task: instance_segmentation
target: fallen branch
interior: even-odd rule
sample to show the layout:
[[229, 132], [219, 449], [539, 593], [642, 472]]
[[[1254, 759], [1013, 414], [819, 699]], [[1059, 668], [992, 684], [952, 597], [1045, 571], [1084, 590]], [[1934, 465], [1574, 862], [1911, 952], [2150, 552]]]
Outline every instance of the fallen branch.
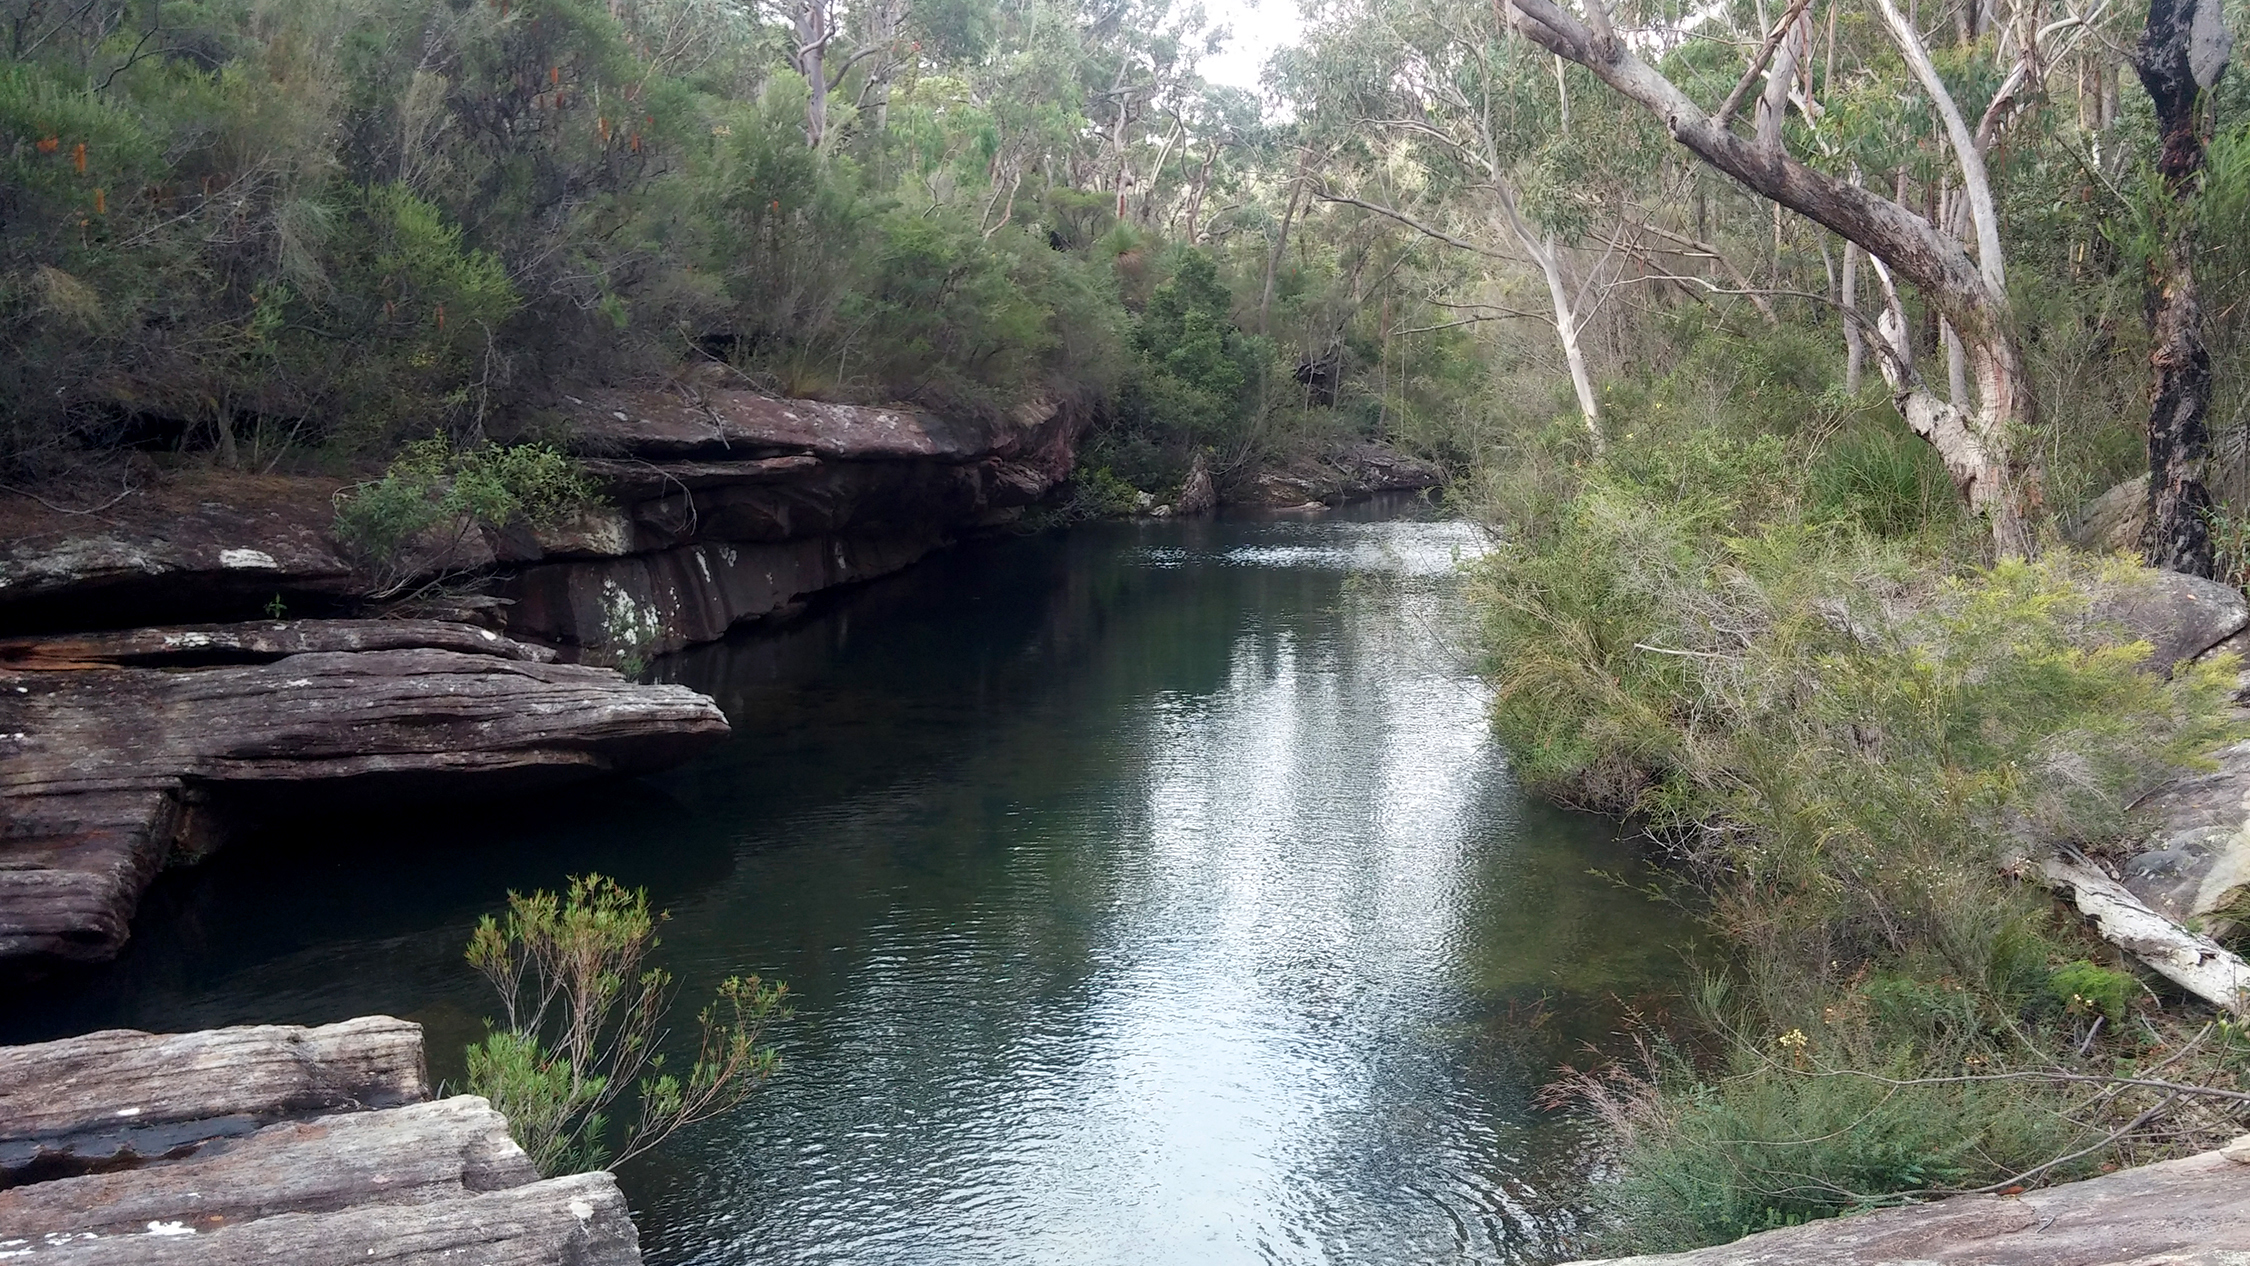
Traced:
[[2093, 920], [2100, 935], [2127, 951], [2182, 989], [2220, 1009], [2240, 1016], [2250, 1009], [2250, 964], [2208, 938], [2194, 933], [2153, 910], [2123, 886], [2081, 858], [2055, 855], [2040, 862], [2041, 872], [2052, 885], [2071, 893], [2079, 911]]

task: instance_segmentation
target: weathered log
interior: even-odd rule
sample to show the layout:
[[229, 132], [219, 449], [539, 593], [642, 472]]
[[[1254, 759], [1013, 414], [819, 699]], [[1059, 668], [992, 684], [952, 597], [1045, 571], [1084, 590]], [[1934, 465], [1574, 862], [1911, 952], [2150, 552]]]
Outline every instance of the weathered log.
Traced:
[[317, 1028], [257, 1025], [167, 1036], [122, 1029], [0, 1050], [0, 1183], [168, 1155], [215, 1138], [244, 1135], [279, 1119], [341, 1109], [385, 1107], [423, 1101], [429, 1094], [419, 1025], [387, 1017], [365, 1017]]
[[507, 1123], [482, 1097], [462, 1096], [383, 1111], [353, 1112], [269, 1125], [245, 1137], [209, 1141], [184, 1160], [0, 1189], [0, 1226], [11, 1236], [44, 1237], [141, 1233], [151, 1222], [176, 1223], [196, 1232], [287, 1213], [321, 1213], [367, 1204], [423, 1204], [529, 1184], [540, 1177], [527, 1156], [509, 1135]]
[[1673, 1254], [1610, 1259], [1605, 1266], [1900, 1266], [1910, 1263], [1943, 1263], [1982, 1266], [2236, 1266], [2250, 1247], [2250, 1170], [2228, 1156], [2244, 1151], [2240, 1140], [2229, 1148], [2027, 1192], [2017, 1196], [1962, 1196], [1922, 1205], [1888, 1209], [1753, 1234], [1730, 1244]]
[[336, 1266], [397, 1263], [466, 1263], [479, 1266], [633, 1266], [640, 1261], [636, 1234], [623, 1196], [609, 1173], [589, 1173], [548, 1180], [465, 1198], [418, 1205], [365, 1205], [330, 1213], [280, 1215], [199, 1232], [183, 1222], [153, 1221], [137, 1234], [29, 1240], [13, 1251], [0, 1239], [0, 1252], [23, 1252], [29, 1262], [61, 1266], [229, 1266], [234, 1263], [287, 1263], [291, 1266]]
[[2196, 934], [2151, 909], [2127, 888], [2082, 860], [2052, 855], [2041, 862], [2041, 871], [2051, 884], [2072, 894], [2078, 910], [2093, 920], [2099, 933], [2187, 992], [2219, 1008], [2240, 1015], [2250, 1008], [2250, 965], [2206, 936]]
[[174, 667], [268, 662], [302, 653], [415, 649], [437, 649], [530, 662], [554, 662], [553, 650], [521, 642], [475, 626], [428, 620], [337, 620], [275, 621], [146, 628], [52, 636], [0, 639], [0, 666], [31, 669], [107, 666]]
[[528, 790], [604, 774], [644, 772], [674, 764], [724, 736], [728, 724], [715, 702], [681, 686], [636, 684], [609, 670], [429, 649], [298, 654], [268, 664], [175, 672], [122, 668], [67, 672], [0, 671], [0, 958], [95, 961], [115, 956], [143, 888], [170, 856], [206, 852], [227, 814], [211, 805], [241, 802], [252, 788], [262, 803], [317, 795], [324, 804], [355, 796], [394, 803], [417, 797]]

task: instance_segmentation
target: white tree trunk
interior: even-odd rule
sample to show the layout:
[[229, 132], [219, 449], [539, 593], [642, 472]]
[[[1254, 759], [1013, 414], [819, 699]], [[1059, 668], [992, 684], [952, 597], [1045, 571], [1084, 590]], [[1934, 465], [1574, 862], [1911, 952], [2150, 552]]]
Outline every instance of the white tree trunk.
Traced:
[[1553, 311], [1553, 322], [1585, 424], [1595, 452], [1600, 454], [1606, 446], [1600, 426], [1600, 407], [1580, 342], [1581, 323], [1577, 315], [1572, 288], [1558, 247], [1551, 234], [1541, 234], [1523, 217], [1511, 186], [1496, 174], [1493, 184], [1507, 230], [1540, 269], [1547, 287]]

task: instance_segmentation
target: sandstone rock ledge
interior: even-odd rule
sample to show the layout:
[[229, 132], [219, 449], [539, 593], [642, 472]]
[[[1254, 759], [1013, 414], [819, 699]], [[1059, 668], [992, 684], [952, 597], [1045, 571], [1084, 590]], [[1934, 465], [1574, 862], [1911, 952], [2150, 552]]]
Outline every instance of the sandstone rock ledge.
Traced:
[[[552, 654], [473, 627], [370, 621], [307, 621], [165, 630], [0, 643], [0, 967], [34, 968], [115, 957], [144, 888], [168, 862], [193, 861], [219, 844], [230, 829], [275, 808], [517, 792], [603, 775], [647, 772], [676, 763], [727, 734], [727, 721], [713, 700], [683, 687], [636, 684], [610, 670], [545, 662]], [[195, 668], [126, 666], [210, 662]]]
[[0, 1258], [61, 1266], [150, 1266], [161, 1263], [478, 1263], [493, 1266], [632, 1266], [640, 1261], [635, 1228], [612, 1175], [598, 1172], [542, 1181], [487, 1100], [469, 1095], [431, 1101], [419, 1025], [386, 1017], [368, 1017], [322, 1027], [250, 1026], [168, 1036], [117, 1030], [0, 1051]]
[[1907, 1266], [1912, 1263], [1976, 1264], [1980, 1266], [2241, 1266], [2250, 1260], [2250, 1137], [2223, 1149], [2012, 1196], [1966, 1196], [1753, 1234], [1731, 1244], [1674, 1254], [1608, 1259], [1607, 1266]]

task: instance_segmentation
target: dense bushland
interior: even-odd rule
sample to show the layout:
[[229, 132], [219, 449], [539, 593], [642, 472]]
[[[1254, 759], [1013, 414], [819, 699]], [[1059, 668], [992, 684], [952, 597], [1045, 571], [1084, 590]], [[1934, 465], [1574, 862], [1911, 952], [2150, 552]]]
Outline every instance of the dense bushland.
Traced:
[[[716, 380], [777, 392], [980, 411], [1065, 393], [1096, 398], [1113, 425], [1095, 454], [1139, 487], [1165, 490], [1203, 449], [1233, 468], [1319, 437], [1377, 432], [1337, 384], [1339, 332], [1371, 321], [1369, 288], [1321, 278], [1366, 265], [1381, 243], [1321, 240], [1287, 261], [1270, 167], [1280, 141], [1245, 93], [1204, 83], [1195, 60], [1219, 33], [1162, 3], [1099, 12], [1065, 3], [812, 4], [827, 32], [824, 58], [807, 56], [791, 13], [710, 0], [319, 0], [308, 5], [206, 0], [73, 5], [11, 0], [0, 113], [0, 474], [17, 483], [67, 478], [126, 449], [257, 469], [381, 463], [407, 444], [441, 437], [458, 448], [544, 436], [540, 411], [560, 383]], [[1298, 382], [1308, 357], [1329, 376], [1318, 394]]]
[[[2026, 874], [2027, 860], [2060, 843], [2098, 853], [2128, 835], [2132, 802], [2239, 733], [2232, 660], [2147, 671], [2148, 645], [2099, 617], [2099, 597], [2151, 581], [2130, 559], [2079, 554], [2052, 540], [2040, 560], [1992, 562], [1933, 455], [1875, 401], [1854, 400], [1770, 342], [1685, 326], [1677, 371], [1641, 384], [1619, 415], [1619, 443], [1594, 460], [1568, 427], [1525, 436], [1483, 488], [1498, 539], [1474, 572], [1498, 729], [1526, 780], [1550, 797], [1635, 819], [1674, 864], [1671, 898], [1703, 910], [1716, 935], [1703, 989], [1678, 1018], [1637, 1032], [1638, 1056], [1564, 1077], [1553, 1098], [1597, 1111], [1617, 1148], [1611, 1181], [1597, 1186], [1604, 1249], [1676, 1248], [1921, 1195], [2065, 1178], [2239, 1131], [2241, 1103], [2178, 1099], [2101, 1084], [2152, 1065], [2220, 1089], [2243, 1090], [2250, 1041], [2150, 991], [2118, 952], [2094, 940]], [[1768, 383], [1793, 381], [1777, 415]]]

